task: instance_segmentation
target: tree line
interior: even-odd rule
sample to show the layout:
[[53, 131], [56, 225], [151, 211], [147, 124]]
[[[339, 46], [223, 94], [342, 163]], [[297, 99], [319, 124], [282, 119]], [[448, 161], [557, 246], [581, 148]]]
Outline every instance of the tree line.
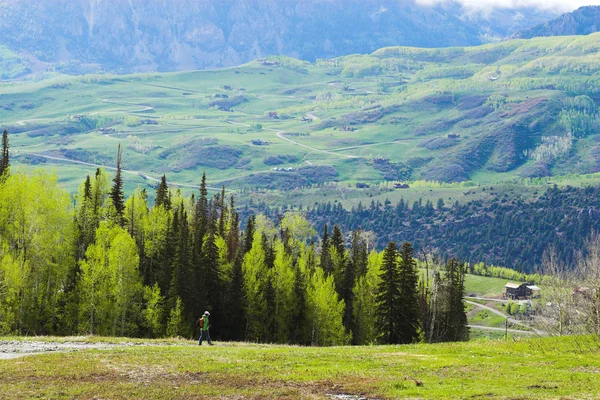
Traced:
[[0, 334], [84, 334], [150, 337], [177, 336], [191, 338], [197, 334], [196, 320], [206, 309], [211, 312], [212, 335], [217, 339], [314, 345], [431, 342], [469, 339], [463, 302], [465, 266], [453, 259], [443, 267], [431, 267], [432, 274], [419, 272], [411, 243], [405, 243], [399, 248], [391, 241], [382, 253], [368, 248], [370, 237], [359, 229], [353, 230], [348, 244], [339, 225], [325, 226], [321, 238], [302, 213], [288, 212], [275, 223], [262, 215], [249, 215], [242, 230], [234, 196], [228, 195], [225, 189], [209, 197], [204, 174], [198, 192], [188, 197], [169, 187], [165, 175], [157, 187], [155, 205], [149, 207], [147, 190], [139, 188], [127, 198], [124, 194], [119, 147], [116, 172], [112, 178], [101, 168], [86, 178], [74, 199], [59, 186], [57, 178], [39, 171], [29, 175], [5, 170], [0, 181]]
[[321, 232], [325, 224], [337, 223], [345, 231], [352, 231], [358, 228], [375, 232], [374, 246], [384, 248], [389, 241], [410, 241], [418, 252], [439, 253], [474, 264], [482, 262], [488, 265], [500, 265], [529, 274], [534, 273], [542, 263], [544, 251], [551, 247], [556, 249], [558, 259], [567, 265], [575, 265], [577, 249], [584, 248], [584, 241], [592, 232], [600, 230], [600, 186], [578, 188], [570, 186], [559, 187], [555, 185], [541, 190], [539, 196], [528, 202], [518, 195], [510, 196], [491, 187], [484, 188], [494, 195], [488, 200], [475, 200], [464, 203], [445, 204], [442, 198], [436, 202], [417, 200], [411, 204], [403, 199], [395, 204], [388, 200], [383, 201], [374, 200], [369, 204], [359, 204], [351, 209], [345, 209], [340, 203], [324, 202], [301, 208], [290, 205], [272, 207], [262, 203], [249, 204], [247, 208], [242, 209], [242, 216], [252, 213], [261, 213], [272, 219], [290, 210], [302, 210], [310, 222]]

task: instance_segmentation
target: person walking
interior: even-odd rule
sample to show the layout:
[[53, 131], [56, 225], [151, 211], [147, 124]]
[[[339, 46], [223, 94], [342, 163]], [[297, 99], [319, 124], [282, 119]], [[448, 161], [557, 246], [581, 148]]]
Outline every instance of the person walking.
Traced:
[[204, 315], [200, 318], [199, 323], [200, 330], [199, 345], [202, 345], [203, 338], [207, 340], [209, 345], [212, 345], [212, 343], [209, 332], [209, 321], [210, 313], [207, 311], [205, 311]]

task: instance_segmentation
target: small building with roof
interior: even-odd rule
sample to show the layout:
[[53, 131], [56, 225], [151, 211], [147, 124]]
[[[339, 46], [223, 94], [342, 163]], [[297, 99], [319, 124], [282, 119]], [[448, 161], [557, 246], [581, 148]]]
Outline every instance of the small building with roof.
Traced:
[[509, 299], [516, 300], [520, 300], [541, 297], [541, 289], [537, 286], [527, 283], [516, 283], [508, 282], [505, 286], [505, 290], [504, 297]]

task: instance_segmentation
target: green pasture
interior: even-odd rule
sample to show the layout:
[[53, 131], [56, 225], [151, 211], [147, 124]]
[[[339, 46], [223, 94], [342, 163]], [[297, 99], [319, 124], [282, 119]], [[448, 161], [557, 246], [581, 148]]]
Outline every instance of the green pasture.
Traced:
[[322, 348], [238, 343], [217, 343], [211, 347], [200, 347], [192, 341], [107, 340], [111, 342], [135, 344], [106, 349], [32, 355], [10, 360], [0, 360], [0, 391], [5, 399], [39, 398], [253, 398], [324, 399], [343, 394], [371, 398], [423, 398], [432, 399], [481, 398], [504, 399], [512, 398], [533, 399], [597, 398], [600, 394], [600, 361], [597, 337], [562, 337], [554, 338], [509, 340], [488, 340], [464, 343]]
[[[311, 205], [315, 202], [339, 200], [347, 208], [373, 200], [397, 202], [402, 198], [410, 203], [421, 198], [435, 203], [441, 197], [447, 205], [506, 193], [530, 199], [550, 183], [582, 185], [599, 183], [600, 177], [582, 178], [596, 165], [596, 130], [575, 139], [571, 150], [578, 155], [577, 163], [560, 155], [548, 160], [547, 167], [553, 176], [532, 186], [524, 177], [537, 161], [523, 156], [526, 150], [533, 151], [549, 137], [565, 136], [566, 130], [554, 116], [564, 111], [569, 98], [579, 95], [591, 95], [599, 73], [595, 35], [581, 37], [522, 40], [470, 48], [436, 49], [386, 48], [369, 55], [356, 55], [308, 63], [278, 58], [275, 65], [259, 60], [238, 67], [218, 70], [124, 75], [95, 75], [71, 76], [49, 73], [33, 76], [24, 81], [0, 82], [0, 128], [8, 128], [13, 166], [30, 170], [51, 165], [71, 192], [98, 166], [114, 166], [119, 143], [124, 149], [124, 168], [155, 179], [165, 174], [170, 182], [195, 186], [204, 171], [215, 188], [225, 183], [230, 189], [252, 189], [269, 202]], [[393, 182], [451, 179], [471, 180], [471, 191], [456, 185], [389, 190]], [[307, 171], [295, 171], [289, 176], [273, 168], [334, 168], [334, 176], [315, 174], [306, 182]], [[377, 168], [374, 159], [388, 159], [390, 171], [410, 166], [410, 172], [399, 180]], [[523, 139], [509, 142], [514, 126], [533, 126]], [[127, 187], [145, 185], [151, 189], [154, 180], [131, 177]], [[295, 160], [272, 165], [270, 159], [290, 156]], [[371, 189], [355, 189], [355, 183], [368, 183]], [[133, 145], [136, 140], [145, 146], [143, 151]], [[506, 135], [509, 139], [496, 141], [496, 135]], [[496, 193], [484, 192], [491, 185]], [[491, 112], [486, 104], [495, 104]]]

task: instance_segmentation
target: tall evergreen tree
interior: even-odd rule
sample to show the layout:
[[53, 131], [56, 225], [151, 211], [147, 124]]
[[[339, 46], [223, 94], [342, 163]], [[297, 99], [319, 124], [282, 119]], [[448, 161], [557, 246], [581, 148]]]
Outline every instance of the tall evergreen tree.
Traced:
[[469, 341], [469, 329], [463, 300], [464, 296], [464, 285], [465, 265], [460, 263], [457, 259], [453, 258], [446, 264], [446, 279], [448, 287], [448, 312], [446, 317], [447, 325], [447, 335], [444, 341]]
[[339, 254], [344, 254], [345, 252], [346, 246], [345, 248], [345, 243], [342, 232], [340, 228], [336, 223], [334, 227], [331, 239], [331, 246], [336, 249]]
[[[228, 317], [224, 313], [222, 305], [224, 298], [223, 288], [220, 276], [219, 259], [219, 250], [216, 244], [216, 239], [215, 234], [211, 230], [203, 244], [203, 249], [202, 253], [203, 257], [202, 263], [204, 279], [202, 290], [205, 294], [202, 299], [206, 301], [204, 308], [212, 312], [211, 322], [215, 327], [224, 325], [223, 321]], [[220, 333], [217, 329], [214, 333], [215, 337], [219, 337]]]
[[4, 175], [6, 173], [8, 173], [9, 167], [9, 152], [8, 135], [8, 131], [4, 129], [2, 137], [2, 155], [1, 153], [2, 158], [0, 160], [0, 177]]
[[399, 343], [411, 343], [418, 339], [421, 319], [419, 303], [418, 287], [418, 279], [416, 263], [413, 257], [413, 248], [411, 244], [407, 242], [402, 245], [399, 255], [401, 259], [399, 266], [399, 315], [400, 323], [397, 331]]
[[244, 339], [246, 323], [246, 290], [244, 286], [243, 265], [243, 255], [240, 250], [235, 258], [232, 267], [232, 278], [229, 286], [228, 295], [226, 301], [226, 309], [227, 317], [225, 320], [227, 331], [223, 335], [226, 339], [239, 341]]
[[256, 227], [256, 215], [251, 215], [248, 219], [244, 236], [243, 253], [245, 254], [249, 252], [252, 248], [254, 238], [254, 234]]
[[325, 224], [322, 238], [321, 247], [320, 261], [320, 265], [324, 272], [326, 276], [333, 272], [333, 268], [331, 260], [330, 243], [330, 239], [328, 233], [328, 228], [327, 224]]
[[226, 202], [225, 191], [225, 187], [223, 184], [221, 194], [219, 197], [220, 202], [219, 203], [219, 211], [220, 211], [218, 227], [218, 233], [222, 238], [226, 238], [226, 228], [228, 217], [228, 212]]
[[124, 226], [124, 211], [125, 207], [122, 176], [121, 165], [122, 153], [120, 144], [118, 145], [117, 164], [117, 168], [115, 176], [113, 180], [113, 185], [112, 189], [111, 194], [112, 201], [116, 211], [116, 215], [117, 221], [120, 226]]
[[291, 328], [291, 342], [306, 345], [310, 343], [310, 338], [308, 330], [307, 332], [308, 322], [308, 308], [306, 295], [307, 285], [305, 274], [299, 266], [296, 266], [295, 271], [294, 294], [296, 301], [292, 321], [293, 326]]
[[352, 235], [351, 252], [350, 258], [355, 267], [354, 268], [356, 272], [356, 276], [360, 277], [365, 275], [367, 271], [368, 257], [368, 252], [367, 245], [365, 241], [362, 237], [362, 233], [360, 227], [354, 231]]
[[155, 202], [155, 208], [162, 205], [165, 209], [170, 210], [171, 208], [171, 201], [170, 194], [167, 183], [166, 177], [167, 176], [163, 175], [159, 184], [157, 188]]
[[381, 266], [382, 276], [376, 295], [376, 301], [378, 305], [376, 315], [376, 326], [380, 342], [384, 344], [396, 344], [401, 343], [399, 338], [398, 331], [402, 322], [399, 313], [399, 308], [403, 305], [399, 304], [400, 292], [399, 286], [398, 253], [397, 248], [394, 242], [390, 242], [383, 252], [383, 261]]
[[229, 211], [231, 216], [231, 220], [229, 228], [227, 235], [228, 261], [232, 263], [239, 252], [240, 241], [239, 220], [239, 215], [235, 209], [235, 204], [233, 194], [230, 199]]

